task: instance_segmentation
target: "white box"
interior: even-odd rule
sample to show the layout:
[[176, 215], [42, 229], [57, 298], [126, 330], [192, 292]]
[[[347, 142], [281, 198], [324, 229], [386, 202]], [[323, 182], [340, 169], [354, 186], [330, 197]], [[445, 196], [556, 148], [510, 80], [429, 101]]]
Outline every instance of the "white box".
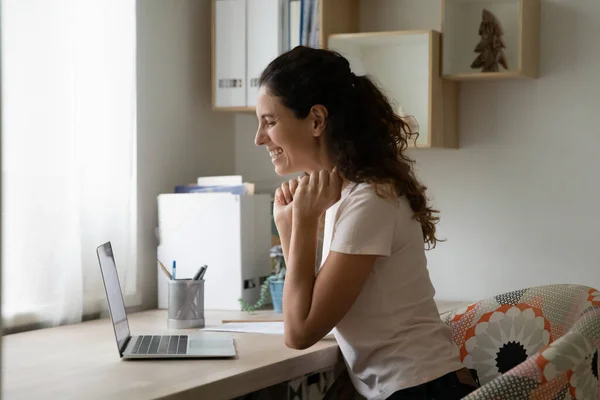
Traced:
[[284, 11], [282, 0], [247, 0], [247, 45], [247, 76], [246, 80], [247, 84], [247, 106], [251, 107], [256, 105], [256, 98], [258, 90], [258, 80], [262, 72], [272, 60], [282, 53], [284, 44], [282, 35], [283, 15]]
[[215, 7], [215, 36], [216, 40], [215, 49], [215, 106], [220, 107], [246, 107], [247, 88], [246, 73], [246, 0], [216, 0]]
[[[213, 40], [214, 56], [214, 107], [219, 108], [246, 108], [255, 106], [259, 76], [269, 63], [289, 47], [290, 37], [290, 23], [295, 23], [294, 29], [299, 31], [299, 1], [281, 0], [212, 0], [214, 4], [214, 36]], [[296, 12], [294, 21], [289, 21], [290, 11]], [[294, 32], [296, 38], [300, 32]], [[290, 9], [292, 3], [297, 5]]]
[[[172, 265], [172, 260], [176, 260], [176, 279], [191, 278], [203, 264], [209, 265], [205, 277], [205, 308], [221, 310], [241, 310], [240, 298], [251, 304], [259, 300], [261, 284], [271, 272], [271, 263], [269, 255], [271, 244], [271, 195], [236, 195], [228, 193], [171, 193], [158, 195], [159, 244], [156, 257], [170, 270]], [[167, 308], [167, 278], [157, 265], [158, 281], [158, 307], [162, 309]]]

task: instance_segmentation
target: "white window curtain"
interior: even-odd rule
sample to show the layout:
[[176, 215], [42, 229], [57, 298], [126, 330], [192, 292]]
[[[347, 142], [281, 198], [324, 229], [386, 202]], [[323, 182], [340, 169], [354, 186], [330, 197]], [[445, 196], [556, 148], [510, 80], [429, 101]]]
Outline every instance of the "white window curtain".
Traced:
[[101, 243], [110, 240], [115, 251], [121, 284], [127, 301], [135, 298], [136, 273], [136, 125], [135, 0], [2, 0], [2, 105], [3, 109], [2, 178], [2, 227], [3, 231], [2, 272], [2, 315], [5, 326], [33, 324], [53, 325], [79, 322], [83, 316], [106, 309], [104, 289], [95, 250]]

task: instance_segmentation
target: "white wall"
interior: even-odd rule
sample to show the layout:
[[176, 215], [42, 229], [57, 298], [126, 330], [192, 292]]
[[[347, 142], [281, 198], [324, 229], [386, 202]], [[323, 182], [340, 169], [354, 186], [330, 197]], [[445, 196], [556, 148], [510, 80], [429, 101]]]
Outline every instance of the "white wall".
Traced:
[[[411, 153], [417, 160], [419, 175], [426, 184], [435, 206], [441, 210], [440, 235], [449, 240], [428, 253], [431, 275], [440, 299], [469, 301], [520, 288], [553, 283], [579, 283], [600, 287], [600, 218], [596, 209], [600, 201], [600, 132], [599, 123], [600, 73], [600, 4], [597, 0], [543, 1], [542, 12], [541, 77], [537, 80], [462, 83], [460, 99], [460, 150], [421, 150]], [[441, 29], [440, 0], [381, 0], [362, 0], [360, 25], [362, 31], [409, 29]], [[256, 126], [256, 116], [237, 115], [235, 119], [236, 139], [236, 172], [250, 180], [265, 181], [274, 186], [277, 180], [265, 150], [256, 148], [252, 142]]]
[[141, 0], [137, 2], [138, 79], [138, 190], [139, 212], [138, 236], [139, 258], [138, 286], [143, 294], [142, 304], [144, 308], [155, 307], [157, 303], [156, 282], [156, 250], [157, 242], [154, 231], [157, 224], [157, 194], [165, 192], [172, 192], [175, 185], [194, 182], [199, 175], [233, 174], [234, 170], [234, 122], [231, 114], [213, 112], [211, 108], [211, 87], [210, 2], [191, 0]]

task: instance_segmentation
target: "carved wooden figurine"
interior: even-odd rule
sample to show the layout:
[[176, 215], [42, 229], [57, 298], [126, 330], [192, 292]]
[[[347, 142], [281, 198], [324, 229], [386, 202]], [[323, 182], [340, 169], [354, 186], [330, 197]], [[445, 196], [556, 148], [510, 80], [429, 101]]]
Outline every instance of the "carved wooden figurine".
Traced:
[[503, 30], [497, 18], [488, 10], [484, 9], [482, 12], [482, 19], [478, 32], [481, 38], [474, 51], [479, 54], [471, 65], [471, 68], [481, 68], [481, 72], [495, 72], [499, 71], [499, 65], [502, 65], [505, 69], [509, 69], [504, 52], [505, 44], [502, 38]]

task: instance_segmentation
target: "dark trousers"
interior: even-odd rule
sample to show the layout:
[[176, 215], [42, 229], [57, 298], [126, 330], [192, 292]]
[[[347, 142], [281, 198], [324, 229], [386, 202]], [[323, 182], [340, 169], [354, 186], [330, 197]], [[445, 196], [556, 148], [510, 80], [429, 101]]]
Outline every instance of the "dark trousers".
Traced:
[[452, 372], [434, 380], [417, 386], [398, 391], [392, 394], [387, 400], [457, 400], [461, 399], [477, 389], [480, 385], [478, 379], [476, 371], [464, 368], [458, 371]]

